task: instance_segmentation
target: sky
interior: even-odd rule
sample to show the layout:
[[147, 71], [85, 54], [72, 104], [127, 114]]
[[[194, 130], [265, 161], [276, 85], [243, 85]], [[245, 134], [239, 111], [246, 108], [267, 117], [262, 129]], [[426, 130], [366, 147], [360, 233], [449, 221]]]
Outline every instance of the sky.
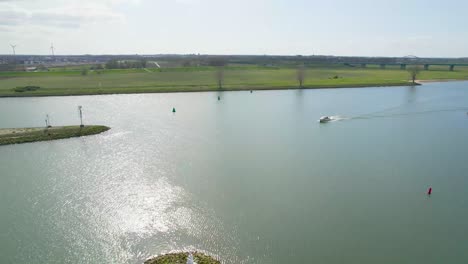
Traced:
[[415, 55], [421, 57], [468, 57], [468, 1], [464, 0], [266, 0], [0, 0], [0, 54], [12, 54], [11, 43], [16, 45], [17, 54], [50, 54], [52, 42], [57, 55], [86, 54], [199, 54], [306, 55], [368, 56], [398, 56]]

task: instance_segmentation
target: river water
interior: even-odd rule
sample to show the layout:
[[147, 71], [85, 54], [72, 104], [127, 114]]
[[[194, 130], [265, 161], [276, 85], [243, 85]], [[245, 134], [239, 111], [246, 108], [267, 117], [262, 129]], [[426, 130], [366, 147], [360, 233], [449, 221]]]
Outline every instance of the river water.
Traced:
[[[141, 263], [150, 256], [177, 250], [200, 250], [219, 257], [226, 263], [426, 263], [468, 263], [468, 82], [429, 83], [418, 87], [364, 88], [305, 90], [118, 95], [0, 99], [0, 128], [42, 126], [47, 113], [53, 125], [79, 124], [77, 106], [82, 104], [85, 123], [107, 125], [113, 128], [106, 133], [87, 137], [0, 147], [0, 263]], [[323, 115], [333, 115], [336, 121], [325, 124], [316, 122]], [[429, 187], [434, 188], [431, 197], [425, 194]]]

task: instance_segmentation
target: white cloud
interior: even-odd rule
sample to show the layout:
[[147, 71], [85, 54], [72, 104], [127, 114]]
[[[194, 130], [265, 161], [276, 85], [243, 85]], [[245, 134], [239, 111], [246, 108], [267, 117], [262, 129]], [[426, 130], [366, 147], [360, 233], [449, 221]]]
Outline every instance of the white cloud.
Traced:
[[[46, 53], [52, 42], [57, 47], [56, 54], [87, 53], [109, 41], [113, 41], [117, 47], [122, 30], [127, 27], [127, 18], [125, 14], [126, 7], [139, 4], [138, 0], [30, 0], [0, 0], [0, 43], [13, 43], [18, 44], [17, 53], [22, 54], [29, 54], [33, 53], [42, 54]], [[8, 45], [0, 45], [0, 53], [6, 54], [10, 52]]]
[[[56, 48], [56, 54], [113, 53], [134, 53], [144, 54], [166, 53], [267, 54], [318, 54], [388, 56], [401, 56], [411, 54], [422, 56], [458, 56], [466, 54], [468, 40], [461, 23], [449, 23], [450, 19], [443, 19], [427, 21], [415, 29], [406, 27], [407, 22], [405, 14], [395, 21], [378, 19], [374, 16], [368, 17], [369, 9], [355, 10], [351, 16], [342, 12], [346, 6], [367, 6], [372, 0], [356, 0], [348, 5], [346, 0], [316, 1], [290, 0], [273, 1], [268, 0], [69, 0], [0, 0], [0, 44], [0, 53], [11, 53], [8, 43], [18, 44], [17, 52], [25, 54], [48, 54], [51, 42]], [[461, 7], [451, 10], [462, 17]], [[343, 8], [339, 10], [334, 7], [338, 1]], [[400, 8], [397, 2], [394, 8]], [[466, 22], [460, 18], [458, 22]], [[354, 3], [364, 2], [360, 5]]]
[[25, 26], [36, 26], [66, 28], [76, 28], [90, 24], [103, 23], [121, 23], [125, 21], [125, 16], [114, 9], [122, 0], [113, 0], [95, 1], [87, 0], [75, 1], [77, 0], [65, 1], [46, 0], [30, 1], [24, 0], [22, 1], [0, 0], [0, 26], [6, 27]]
[[13, 26], [21, 24], [24, 21], [29, 18], [29, 14], [26, 10], [16, 7], [15, 5], [9, 4], [1, 4], [2, 2], [6, 2], [6, 0], [4, 0], [0, 2], [0, 26]]

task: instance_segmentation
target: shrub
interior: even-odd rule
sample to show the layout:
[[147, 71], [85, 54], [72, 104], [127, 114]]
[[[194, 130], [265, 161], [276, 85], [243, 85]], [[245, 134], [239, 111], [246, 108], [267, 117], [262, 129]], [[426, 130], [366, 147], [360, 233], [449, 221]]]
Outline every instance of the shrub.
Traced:
[[34, 91], [38, 90], [39, 89], [41, 88], [38, 86], [25, 86], [23, 87], [17, 87], [13, 90], [16, 92]]

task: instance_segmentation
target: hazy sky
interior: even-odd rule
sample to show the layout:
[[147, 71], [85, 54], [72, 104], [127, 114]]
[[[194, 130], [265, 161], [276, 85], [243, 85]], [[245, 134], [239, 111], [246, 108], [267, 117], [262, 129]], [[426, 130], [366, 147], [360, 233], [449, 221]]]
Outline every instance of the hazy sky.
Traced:
[[463, 0], [298, 0], [0, 0], [0, 54], [11, 54], [10, 43], [17, 44], [17, 54], [49, 54], [52, 41], [57, 54], [149, 54], [172, 53], [230, 54], [331, 55], [398, 56], [410, 55], [438, 57], [468, 57], [468, 0]]

